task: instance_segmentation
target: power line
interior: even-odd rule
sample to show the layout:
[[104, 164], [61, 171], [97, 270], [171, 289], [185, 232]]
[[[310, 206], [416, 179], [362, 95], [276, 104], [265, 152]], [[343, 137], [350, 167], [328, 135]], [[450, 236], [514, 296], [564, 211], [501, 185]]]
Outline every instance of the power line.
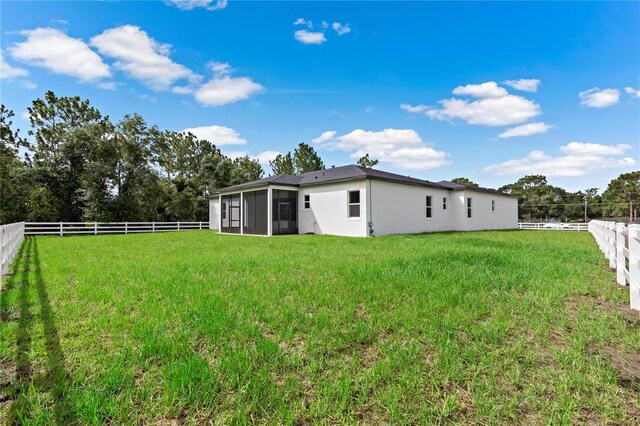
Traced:
[[[526, 202], [521, 203], [531, 207], [544, 206], [584, 206], [584, 203], [546, 203], [530, 204], [526, 204]], [[627, 202], [623, 203], [592, 203], [587, 205], [591, 206], [595, 206], [614, 205], [628, 206], [630, 204]]]

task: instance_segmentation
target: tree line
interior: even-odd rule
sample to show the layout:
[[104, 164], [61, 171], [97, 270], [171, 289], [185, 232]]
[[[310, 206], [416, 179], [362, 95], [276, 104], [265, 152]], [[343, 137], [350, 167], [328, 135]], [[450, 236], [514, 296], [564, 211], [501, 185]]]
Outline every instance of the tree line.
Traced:
[[[640, 171], [634, 171], [629, 173], [624, 173], [612, 180], [600, 195], [598, 188], [589, 188], [575, 192], [570, 192], [560, 187], [550, 185], [545, 175], [527, 175], [512, 183], [499, 187], [498, 191], [519, 196], [519, 213], [520, 219], [533, 222], [554, 220], [561, 221], [577, 221], [603, 218], [618, 221], [637, 221], [640, 204]], [[455, 178], [454, 182], [475, 186], [479, 185], [466, 178]]]
[[259, 162], [246, 156], [232, 159], [223, 155], [213, 143], [197, 138], [191, 134], [164, 130], [150, 125], [138, 114], [126, 115], [115, 123], [80, 97], [58, 97], [52, 92], [47, 92], [43, 99], [36, 99], [28, 109], [31, 142], [13, 127], [12, 118], [15, 114], [2, 105], [0, 111], [0, 128], [2, 143], [0, 149], [1, 170], [0, 175], [0, 220], [4, 223], [22, 221], [193, 221], [206, 220], [208, 213], [207, 197], [218, 188], [261, 178], [264, 172]]
[[[206, 221], [208, 216], [208, 198], [220, 188], [262, 178], [265, 173], [259, 161], [246, 156], [232, 159], [224, 155], [212, 142], [197, 138], [194, 134], [163, 130], [155, 125], [149, 125], [139, 114], [130, 114], [115, 122], [80, 97], [59, 97], [49, 90], [43, 98], [34, 100], [28, 110], [30, 126], [26, 136], [13, 126], [14, 112], [0, 105], [0, 223], [23, 221], [101, 221]], [[512, 184], [503, 186], [498, 190], [520, 196], [520, 217], [526, 220], [552, 219], [575, 220], [583, 217], [585, 199], [588, 217], [627, 217], [640, 202], [640, 171], [622, 175], [610, 183], [601, 196], [595, 188], [574, 193], [549, 185], [544, 175], [525, 176]], [[294, 151], [279, 155], [269, 163], [274, 174], [298, 174], [326, 168], [316, 150], [308, 144], [300, 143]], [[374, 167], [379, 161], [366, 154], [356, 164], [365, 167]], [[456, 178], [459, 183], [478, 185], [465, 178]]]

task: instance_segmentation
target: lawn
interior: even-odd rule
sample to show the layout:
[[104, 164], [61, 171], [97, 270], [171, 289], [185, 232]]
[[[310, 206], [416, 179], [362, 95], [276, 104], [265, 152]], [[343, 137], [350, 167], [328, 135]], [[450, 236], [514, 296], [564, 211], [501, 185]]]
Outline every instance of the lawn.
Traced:
[[266, 238], [219, 235], [209, 231], [159, 234], [28, 238], [22, 246], [13, 276], [5, 280], [2, 295], [0, 334], [0, 420], [6, 423], [51, 424], [195, 424], [415, 423], [638, 424], [640, 417], [640, 314], [628, 311], [628, 291], [616, 285], [614, 276], [588, 233], [528, 231], [446, 233], [361, 239], [309, 235]]

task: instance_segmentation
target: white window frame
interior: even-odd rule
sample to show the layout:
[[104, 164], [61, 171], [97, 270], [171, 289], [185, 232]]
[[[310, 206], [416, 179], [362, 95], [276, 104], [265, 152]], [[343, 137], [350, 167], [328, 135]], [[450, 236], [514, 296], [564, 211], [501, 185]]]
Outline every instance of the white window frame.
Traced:
[[307, 211], [311, 209], [311, 199], [310, 194], [304, 194], [303, 197], [303, 210]]
[[494, 200], [491, 200], [491, 209], [492, 213], [495, 213], [496, 202], [495, 198]]
[[[348, 190], [347, 193], [347, 218], [350, 220], [360, 220], [361, 218], [361, 193], [360, 189], [356, 190]], [[359, 206], [359, 215], [357, 216], [351, 216], [350, 211], [350, 207], [355, 205]], [[358, 195], [359, 203], [351, 203], [350, 200], [351, 199], [350, 195], [351, 193], [356, 193], [357, 191]]]
[[431, 195], [427, 195], [425, 199], [425, 211], [426, 219], [432, 219], [433, 217], [433, 198]]
[[442, 202], [443, 210], [447, 210], [447, 205], [448, 201], [447, 197], [443, 197], [442, 200]]
[[472, 219], [473, 217], [473, 199], [472, 197], [468, 197], [467, 196], [466, 201], [467, 219]]

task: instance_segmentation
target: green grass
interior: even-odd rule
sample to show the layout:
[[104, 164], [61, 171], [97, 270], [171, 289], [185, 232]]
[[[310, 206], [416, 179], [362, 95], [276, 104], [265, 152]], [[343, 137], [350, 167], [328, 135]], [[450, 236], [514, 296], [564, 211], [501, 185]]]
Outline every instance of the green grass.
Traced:
[[208, 231], [158, 234], [28, 238], [23, 244], [13, 276], [5, 280], [2, 294], [0, 419], [7, 423], [50, 424], [109, 424], [363, 423], [430, 424], [434, 423], [637, 424], [640, 417], [640, 380], [623, 361], [640, 352], [640, 317], [619, 307], [628, 305], [628, 291], [616, 285], [614, 276], [588, 233], [524, 231], [449, 233], [358, 239], [308, 235], [266, 238], [219, 235]]

